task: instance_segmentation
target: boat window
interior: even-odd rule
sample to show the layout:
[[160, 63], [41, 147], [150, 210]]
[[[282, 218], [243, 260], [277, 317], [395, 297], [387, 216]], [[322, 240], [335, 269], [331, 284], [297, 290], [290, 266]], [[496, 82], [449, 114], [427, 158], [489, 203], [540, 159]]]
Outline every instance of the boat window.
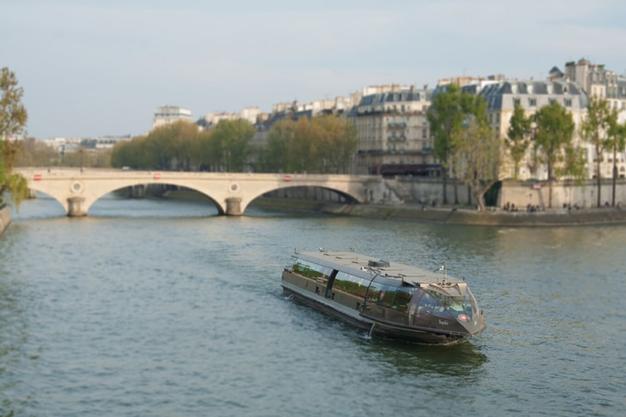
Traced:
[[333, 290], [337, 290], [342, 291], [361, 297], [365, 297], [370, 280], [352, 275], [344, 272], [339, 271], [336, 276], [333, 286]]
[[367, 296], [367, 302], [376, 304], [399, 311], [406, 311], [412, 296], [416, 289], [415, 287], [411, 286], [394, 285], [383, 281], [377, 278], [370, 286]]
[[473, 297], [469, 291], [462, 297], [457, 297], [447, 296], [437, 292], [431, 291], [420, 291], [421, 294], [416, 294], [416, 301], [418, 296], [419, 298], [415, 312], [416, 317], [425, 316], [429, 316], [433, 315], [438, 317], [455, 319], [461, 314], [466, 314], [470, 320], [476, 312], [476, 303], [471, 301]]
[[333, 269], [305, 261], [297, 258], [293, 266], [293, 272], [297, 273], [306, 277], [319, 280], [326, 281], [330, 275]]
[[472, 314], [470, 316], [471, 319], [472, 315], [477, 315], [478, 313], [478, 309], [477, 302], [471, 291], [468, 286], [465, 296], [464, 304], [466, 305], [469, 303], [471, 306], [471, 310]]

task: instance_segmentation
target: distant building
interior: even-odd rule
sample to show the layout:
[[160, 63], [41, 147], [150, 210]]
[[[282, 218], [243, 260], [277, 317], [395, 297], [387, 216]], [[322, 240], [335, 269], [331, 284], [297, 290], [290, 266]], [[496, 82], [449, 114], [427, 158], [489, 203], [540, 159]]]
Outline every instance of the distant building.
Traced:
[[[534, 114], [538, 109], [555, 101], [564, 107], [571, 113], [576, 126], [574, 137], [574, 143], [585, 150], [589, 178], [595, 177], [595, 161], [597, 157], [592, 145], [583, 141], [580, 135], [580, 126], [586, 114], [586, 109], [588, 102], [588, 96], [579, 84], [573, 82], [559, 80], [535, 81], [531, 80], [527, 81], [509, 80], [485, 87], [479, 94], [488, 102], [488, 115], [491, 126], [503, 140], [507, 137], [511, 119], [515, 105], [519, 104], [525, 111], [527, 115]], [[533, 160], [530, 147], [520, 166], [519, 179], [547, 179], [547, 172], [544, 164], [540, 164]], [[604, 154], [601, 169], [602, 177], [612, 177], [612, 155]], [[513, 165], [509, 158], [504, 158], [501, 175], [506, 178], [511, 178], [514, 174]], [[620, 176], [624, 176], [626, 169], [624, 162], [626, 155], [622, 152], [618, 157], [618, 169]]]
[[413, 86], [409, 85], [397, 84], [384, 84], [380, 85], [373, 85], [367, 86], [361, 89], [360, 96], [366, 96], [394, 92], [400, 92], [410, 90]]
[[262, 113], [259, 107], [254, 106], [252, 107], [246, 107], [242, 109], [239, 113], [239, 118], [245, 120], [254, 125], [257, 124], [258, 120], [259, 117]]
[[626, 77], [605, 68], [604, 64], [593, 64], [588, 60], [583, 58], [577, 61], [570, 61], [565, 64], [565, 71], [561, 72], [557, 67], [553, 68], [550, 74], [551, 78], [557, 79], [560, 72], [561, 74], [560, 79], [577, 83], [589, 96], [602, 98], [608, 100], [612, 108], [621, 111], [626, 110]]
[[165, 105], [157, 108], [156, 112], [154, 114], [154, 118], [153, 122], [152, 129], [178, 121], [187, 121], [192, 122], [192, 114], [191, 110], [181, 107], [177, 106]]
[[440, 167], [434, 163], [432, 148], [432, 140], [426, 114], [430, 101], [430, 92], [425, 89], [418, 90], [414, 87], [398, 86], [391, 85], [387, 88], [379, 86], [364, 89], [365, 93], [377, 91], [371, 94], [365, 94], [349, 115], [357, 129], [358, 147], [356, 159], [356, 172], [362, 174], [403, 175], [430, 176], [437, 175]]
[[474, 91], [477, 93], [483, 88], [488, 85], [497, 83], [506, 80], [505, 76], [502, 74], [497, 74], [493, 75], [489, 75], [485, 77], [479, 76], [460, 76], [444, 78], [438, 80], [437, 87], [441, 87], [451, 85], [456, 85], [459, 87], [474, 86], [476, 87]]
[[354, 93], [349, 96], [338, 96], [332, 99], [324, 99], [301, 103], [297, 101], [277, 103], [272, 106], [272, 111], [267, 120], [270, 125], [281, 119], [289, 117], [295, 119], [302, 117], [314, 117], [322, 115], [344, 115], [351, 111], [360, 100], [363, 94], [358, 93]]
[[240, 119], [245, 120], [254, 125], [264, 118], [264, 113], [257, 107], [247, 107], [238, 112], [210, 112], [196, 122], [200, 127], [206, 129], [214, 127], [222, 120], [238, 120]]
[[131, 135], [107, 135], [98, 137], [90, 138], [86, 138], [82, 139], [80, 143], [83, 148], [90, 149], [110, 149], [114, 147], [118, 142], [131, 140], [132, 139]]
[[80, 140], [69, 139], [64, 137], [56, 137], [52, 138], [46, 139], [41, 140], [47, 145], [53, 148], [55, 151], [60, 152], [65, 149], [66, 146], [70, 144], [80, 143]]
[[225, 120], [232, 120], [239, 119], [239, 115], [237, 113], [225, 112], [210, 112], [206, 114], [195, 123], [203, 129], [209, 129], [216, 126], [220, 121]]

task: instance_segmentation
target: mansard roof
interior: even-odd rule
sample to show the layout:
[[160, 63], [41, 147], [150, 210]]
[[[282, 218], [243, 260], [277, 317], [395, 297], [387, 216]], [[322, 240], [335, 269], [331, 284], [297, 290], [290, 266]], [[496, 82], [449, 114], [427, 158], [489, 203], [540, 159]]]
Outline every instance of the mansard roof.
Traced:
[[368, 105], [388, 103], [398, 102], [417, 101], [428, 100], [428, 92], [425, 90], [416, 90], [412, 89], [410, 90], [406, 90], [373, 94], [364, 96], [360, 101], [359, 105]]
[[509, 80], [485, 86], [485, 88], [481, 90], [480, 95], [484, 97], [490, 108], [502, 108], [502, 98], [505, 96], [517, 96], [550, 97], [554, 98], [561, 97], [573, 97], [581, 100], [581, 107], [586, 106], [587, 96], [579, 85], [573, 82], [557, 80], [551, 81], [544, 81], [526, 80], [522, 81], [514, 80]]

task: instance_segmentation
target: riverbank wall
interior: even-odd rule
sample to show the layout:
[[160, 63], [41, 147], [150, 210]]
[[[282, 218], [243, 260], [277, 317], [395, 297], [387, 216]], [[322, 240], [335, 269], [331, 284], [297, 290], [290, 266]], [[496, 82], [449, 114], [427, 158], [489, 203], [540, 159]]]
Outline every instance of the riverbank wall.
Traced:
[[424, 207], [415, 205], [342, 204], [305, 200], [301, 200], [274, 198], [262, 198], [255, 201], [255, 205], [264, 209], [303, 212], [319, 212], [331, 214], [377, 219], [387, 219], [446, 224], [486, 226], [515, 227], [541, 227], [626, 224], [626, 210], [617, 208], [586, 209], [574, 210], [560, 209], [548, 211], [531, 213], [523, 212], [507, 212], [500, 210], [481, 212], [470, 209]]
[[[520, 209], [524, 209], [528, 206], [549, 207], [549, 184], [545, 181], [524, 181], [504, 180], [498, 186], [495, 193], [486, 196], [487, 203], [492, 206], [501, 207], [514, 205]], [[383, 179], [385, 188], [406, 204], [417, 204], [437, 207], [443, 205], [443, 181], [439, 178], [403, 177]], [[561, 208], [569, 205], [583, 208], [590, 208], [597, 207], [597, 194], [598, 190], [596, 180], [578, 181], [565, 180], [552, 183], [552, 208]], [[449, 180], [446, 190], [448, 205], [457, 201], [461, 205], [471, 206], [475, 205], [466, 185]], [[612, 179], [603, 179], [601, 185], [601, 206], [612, 202]], [[617, 179], [616, 184], [616, 202], [626, 207], [626, 179]]]
[[[548, 182], [524, 181], [503, 181], [499, 195], [498, 207], [502, 207], [507, 204], [513, 204], [517, 207], [523, 208], [529, 205], [543, 207], [547, 207], [549, 199], [549, 186]], [[567, 180], [553, 183], [552, 190], [552, 207], [556, 208], [570, 205], [585, 208], [597, 207], [597, 198], [598, 188], [595, 180], [590, 180], [579, 182]], [[612, 179], [602, 179], [600, 189], [601, 205], [609, 205], [612, 201]], [[626, 180], [620, 178], [616, 183], [615, 201], [622, 206], [626, 206]]]
[[[352, 204], [345, 197], [324, 189], [291, 188], [278, 190], [254, 201], [252, 205], [263, 209], [296, 212], [314, 212], [379, 219], [391, 219], [450, 224], [514, 227], [626, 224], [626, 205], [622, 202], [626, 197], [626, 183], [622, 179], [617, 185], [617, 201], [622, 207], [610, 208], [595, 208], [596, 185], [590, 182], [579, 184], [563, 182], [553, 185], [553, 209], [547, 209], [547, 186], [537, 187], [536, 183], [507, 181], [503, 182], [498, 199], [498, 204], [515, 204], [517, 211], [506, 211], [493, 206], [487, 212], [479, 212], [469, 205], [470, 198], [467, 187], [457, 183], [457, 196], [462, 206], [453, 207], [442, 205], [442, 182], [438, 179], [397, 178], [384, 180], [389, 194], [393, 194], [393, 200], [405, 202], [391, 204], [384, 202], [369, 204]], [[206, 199], [195, 192], [186, 190], [169, 190], [158, 193], [161, 197], [177, 199]], [[608, 181], [603, 184], [602, 197], [611, 197]], [[447, 188], [449, 202], [454, 201], [452, 182]], [[525, 208], [528, 204], [544, 208], [538, 211], [527, 212]]]
[[9, 225], [11, 221], [11, 211], [9, 207], [7, 206], [3, 206], [5, 207], [0, 208], [0, 235], [4, 234], [3, 233]]

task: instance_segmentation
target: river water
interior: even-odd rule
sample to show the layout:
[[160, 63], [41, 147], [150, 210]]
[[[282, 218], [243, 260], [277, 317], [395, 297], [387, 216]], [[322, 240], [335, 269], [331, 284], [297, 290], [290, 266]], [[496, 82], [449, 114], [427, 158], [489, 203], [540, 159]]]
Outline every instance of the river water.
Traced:
[[[0, 416], [468, 416], [530, 415], [561, 416], [625, 416], [626, 410], [626, 227], [526, 228], [509, 229], [437, 225], [343, 217], [273, 213], [251, 208], [244, 218], [217, 217], [209, 203], [153, 200], [123, 200], [112, 197], [99, 200], [86, 219], [67, 219], [56, 202], [43, 198], [26, 202], [0, 242]], [[434, 269], [445, 262], [451, 274], [466, 276], [488, 319], [485, 333], [471, 342], [449, 347], [431, 347], [368, 339], [364, 333], [282, 297], [279, 275], [294, 249], [348, 249]]]

